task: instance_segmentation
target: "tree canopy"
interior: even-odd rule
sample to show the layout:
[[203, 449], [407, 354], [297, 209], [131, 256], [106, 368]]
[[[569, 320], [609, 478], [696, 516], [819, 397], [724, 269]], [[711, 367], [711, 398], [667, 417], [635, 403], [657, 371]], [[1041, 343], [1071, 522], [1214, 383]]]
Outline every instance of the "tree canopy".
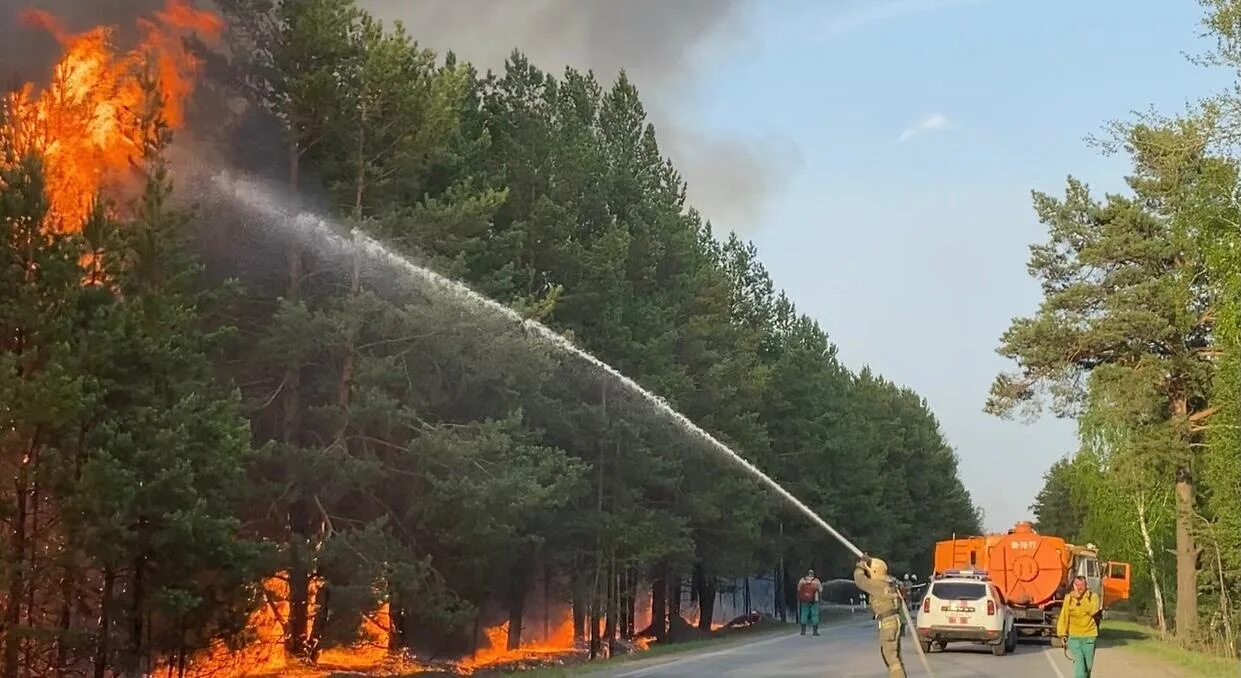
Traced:
[[[1149, 116], [1112, 125], [1106, 149], [1127, 154], [1132, 161], [1128, 194], [1094, 198], [1083, 183], [1071, 178], [1063, 200], [1036, 193], [1035, 210], [1049, 229], [1049, 243], [1033, 247], [1029, 270], [1043, 282], [1044, 301], [1035, 317], [1017, 319], [1003, 338], [1001, 353], [1018, 361], [1020, 373], [997, 378], [987, 409], [1008, 414], [1039, 403], [1039, 394], [1048, 395], [1056, 413], [1078, 417], [1083, 449], [1073, 458], [1053, 465], [1033, 508], [1040, 522], [1135, 562], [1136, 600], [1166, 632], [1165, 601], [1175, 604], [1174, 627], [1181, 640], [1236, 654], [1238, 609], [1231, 595], [1238, 582], [1241, 446], [1238, 442], [1238, 301], [1241, 297], [1241, 207], [1237, 202], [1238, 165], [1235, 147], [1240, 99], [1235, 88], [1178, 117]], [[1203, 61], [1237, 70], [1241, 6], [1230, 0], [1205, 0], [1205, 25], [1219, 43]], [[1176, 582], [1171, 596], [1164, 588], [1170, 575]]]

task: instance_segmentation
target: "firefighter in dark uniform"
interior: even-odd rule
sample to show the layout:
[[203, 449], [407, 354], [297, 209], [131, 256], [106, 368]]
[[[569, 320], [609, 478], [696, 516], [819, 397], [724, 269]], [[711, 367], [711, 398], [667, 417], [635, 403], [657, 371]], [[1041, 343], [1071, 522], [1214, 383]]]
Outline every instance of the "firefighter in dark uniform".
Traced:
[[900, 641], [902, 630], [901, 614], [900, 609], [902, 601], [896, 587], [888, 578], [888, 568], [886, 563], [878, 558], [863, 556], [856, 564], [853, 575], [855, 584], [867, 595], [869, 605], [879, 625], [879, 636], [881, 655], [891, 678], [905, 678], [906, 674], [900, 655]]

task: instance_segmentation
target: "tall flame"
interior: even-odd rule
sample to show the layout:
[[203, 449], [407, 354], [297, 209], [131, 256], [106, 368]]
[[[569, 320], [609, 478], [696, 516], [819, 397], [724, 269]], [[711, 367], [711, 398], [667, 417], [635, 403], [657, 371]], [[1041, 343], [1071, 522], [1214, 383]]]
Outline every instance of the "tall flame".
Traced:
[[118, 53], [113, 42], [115, 27], [99, 26], [77, 34], [69, 32], [57, 18], [42, 10], [28, 10], [20, 17], [27, 26], [49, 32], [64, 48], [63, 56], [52, 70], [48, 85], [40, 91], [30, 82], [7, 97], [9, 131], [19, 154], [34, 151], [43, 156], [46, 187], [54, 228], [64, 232], [79, 231], [99, 190], [108, 183], [123, 181], [143, 151], [143, 123], [141, 116], [148, 94], [143, 81], [152, 78], [166, 123], [174, 129], [184, 124], [184, 103], [192, 92], [200, 63], [187, 49], [183, 38], [194, 31], [214, 40], [224, 26], [218, 15], [191, 7], [183, 0], [168, 0], [165, 9], [138, 21], [142, 39], [130, 52]]

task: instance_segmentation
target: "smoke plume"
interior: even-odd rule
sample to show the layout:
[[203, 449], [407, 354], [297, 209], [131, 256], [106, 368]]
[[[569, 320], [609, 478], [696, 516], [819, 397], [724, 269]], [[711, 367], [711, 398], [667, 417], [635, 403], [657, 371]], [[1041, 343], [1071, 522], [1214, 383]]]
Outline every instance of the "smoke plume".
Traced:
[[732, 50], [743, 46], [748, 39], [741, 17], [750, 0], [361, 0], [362, 5], [384, 21], [401, 20], [420, 44], [442, 52], [449, 49], [481, 68], [498, 70], [514, 49], [519, 49], [543, 70], [558, 75], [565, 66], [592, 71], [606, 85], [623, 68], [640, 90], [665, 154], [671, 157], [689, 185], [689, 201], [721, 230], [749, 231], [760, 216], [765, 201], [799, 159], [789, 143], [773, 144], [712, 135], [698, 130], [676, 110], [687, 80], [702, 71], [704, 53], [715, 41], [727, 40]]

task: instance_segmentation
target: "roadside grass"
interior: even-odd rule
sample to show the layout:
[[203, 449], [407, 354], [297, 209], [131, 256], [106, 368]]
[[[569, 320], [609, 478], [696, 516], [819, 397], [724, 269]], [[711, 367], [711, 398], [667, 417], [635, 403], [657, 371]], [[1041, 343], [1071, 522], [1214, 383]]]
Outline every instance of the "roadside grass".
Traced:
[[1099, 642], [1101, 647], [1125, 647], [1151, 656], [1195, 676], [1202, 678], [1238, 678], [1241, 662], [1186, 649], [1172, 642], [1160, 640], [1156, 631], [1149, 627], [1132, 621], [1108, 620], [1102, 625]]
[[[699, 650], [736, 644], [780, 633], [786, 633], [799, 628], [794, 624], [767, 626], [752, 630], [736, 632], [706, 639], [662, 645], [656, 644], [647, 650], [609, 659], [556, 667], [550, 667], [528, 670], [518, 670], [496, 673], [495, 676], [521, 676], [525, 678], [565, 678], [585, 675], [595, 671], [636, 662], [643, 662], [667, 656], [693, 652]], [[851, 614], [847, 609], [829, 609], [823, 609], [821, 628], [828, 628], [852, 620], [863, 620], [866, 613]]]

